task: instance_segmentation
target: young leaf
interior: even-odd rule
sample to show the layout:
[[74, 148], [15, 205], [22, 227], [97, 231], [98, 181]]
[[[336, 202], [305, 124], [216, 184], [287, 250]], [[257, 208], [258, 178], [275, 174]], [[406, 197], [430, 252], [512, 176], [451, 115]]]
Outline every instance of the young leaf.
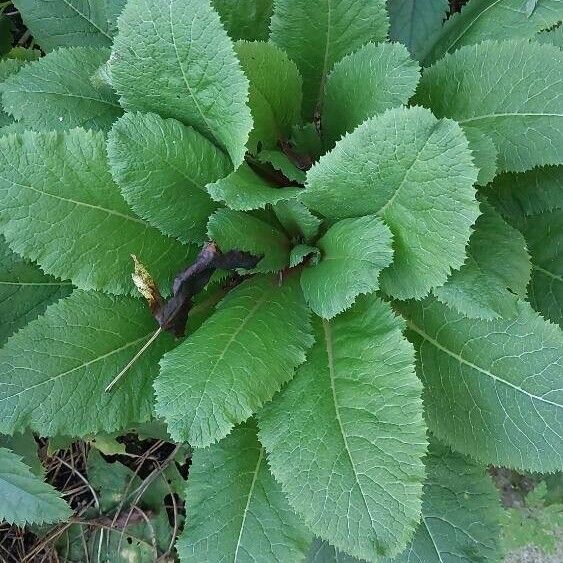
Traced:
[[418, 64], [411, 59], [405, 47], [399, 44], [379, 43], [381, 44], [368, 43], [353, 53], [348, 55], [335, 64], [327, 79], [323, 103], [322, 124], [322, 133], [326, 147], [332, 147], [343, 134], [351, 132], [354, 128], [367, 119], [381, 113], [390, 108], [405, 104], [414, 93], [420, 76]]
[[296, 198], [302, 189], [293, 187], [276, 187], [260, 176], [247, 164], [243, 163], [236, 171], [214, 183], [208, 185], [207, 189], [212, 198], [216, 201], [224, 202], [229, 207], [234, 210], [249, 210], [265, 208], [267, 204], [274, 204], [280, 201]]
[[83, 46], [106, 47], [111, 46], [112, 37], [116, 29], [116, 20], [127, 0], [14, 0], [13, 4], [19, 11], [26, 25], [32, 33], [35, 41], [39, 44], [44, 51], [51, 51], [57, 47]]
[[[463, 46], [480, 43], [485, 40], [518, 38], [527, 39], [531, 38], [540, 30], [549, 28], [563, 19], [563, 6], [559, 0], [541, 0], [532, 14], [528, 15], [524, 8], [525, 0], [470, 0], [462, 9], [460, 13], [453, 14], [444, 25], [442, 30], [438, 36], [434, 38], [434, 44], [424, 58], [424, 64], [428, 65], [444, 56], [447, 52], [452, 52]], [[514, 68], [519, 68], [517, 62]]]
[[390, 41], [398, 41], [406, 46], [415, 59], [422, 60], [433, 43], [434, 37], [440, 30], [449, 8], [448, 0], [433, 0], [429, 2], [425, 0], [387, 0], [390, 23], [389, 35]]
[[218, 561], [226, 558], [236, 563], [244, 561], [267, 561], [290, 562], [303, 560], [312, 536], [289, 506], [278, 484], [271, 475], [268, 468], [265, 453], [256, 436], [256, 424], [252, 421], [234, 429], [229, 436], [214, 446], [194, 452], [186, 489], [186, 497], [189, 501], [186, 527], [176, 546], [181, 560], [190, 561]]
[[483, 467], [432, 439], [426, 460], [427, 478], [424, 487], [422, 509], [422, 519], [413, 539], [402, 554], [392, 560], [392, 563], [408, 563], [412, 561], [427, 563], [442, 563], [446, 561], [466, 561], [493, 562], [499, 561], [500, 555], [499, 543], [501, 510], [499, 494]]
[[233, 250], [245, 251], [257, 256], [264, 255], [255, 270], [262, 272], [270, 272], [283, 269], [288, 265], [290, 248], [288, 239], [276, 228], [258, 218], [243, 212], [226, 209], [219, 209], [210, 219], [208, 225], [208, 234], [211, 239], [216, 242], [222, 252]]
[[466, 261], [459, 271], [454, 271], [445, 284], [433, 290], [434, 295], [442, 302], [471, 318], [492, 319], [500, 317], [509, 319], [518, 314], [518, 298], [525, 298], [531, 270], [530, 258], [526, 249], [526, 242], [520, 232], [508, 225], [496, 211], [488, 203], [481, 203], [481, 209], [483, 213], [476, 221], [475, 229], [470, 238]]
[[436, 117], [448, 117], [456, 120], [465, 127], [475, 127], [490, 137], [498, 150], [498, 167], [500, 171], [524, 171], [539, 165], [563, 163], [563, 100], [560, 94], [563, 77], [563, 54], [561, 50], [551, 45], [525, 41], [486, 41], [478, 45], [465, 47], [439, 61], [424, 73], [417, 91], [416, 102], [431, 108]]
[[290, 268], [292, 268], [302, 263], [307, 259], [311, 260], [311, 263], [314, 264], [318, 263], [320, 256], [320, 250], [315, 246], [310, 246], [306, 244], [300, 244], [291, 249], [290, 255], [289, 264]]
[[31, 129], [69, 129], [80, 126], [94, 129], [109, 130], [112, 124], [123, 112], [114, 93], [108, 86], [95, 86], [90, 79], [96, 71], [109, 57], [109, 52], [104, 49], [85, 47], [60, 49], [34, 62], [28, 64], [17, 73], [9, 77], [1, 86], [3, 106], [8, 113]]
[[254, 125], [249, 137], [248, 146], [249, 150], [254, 153], [259, 145], [265, 148], [275, 148], [279, 140], [290, 138], [292, 126], [300, 121], [300, 115], [302, 99], [302, 81], [295, 63], [289, 59], [286, 53], [271, 43], [239, 41], [235, 46], [235, 51], [240, 61], [242, 68], [250, 83], [249, 98], [248, 102], [252, 114]]
[[40, 477], [43, 477], [45, 470], [38, 455], [38, 445], [31, 431], [27, 431], [22, 433], [16, 433], [12, 436], [6, 435], [0, 435], [0, 447], [6, 448], [21, 457], [21, 460], [31, 469], [32, 473]]
[[49, 304], [69, 294], [73, 290], [70, 282], [60, 281], [50, 276], [44, 275], [37, 266], [20, 258], [11, 251], [4, 240], [0, 236], [0, 320], [0, 346], [4, 343], [12, 334], [42, 313]]
[[234, 41], [242, 39], [247, 40], [266, 41], [268, 38], [270, 21], [273, 9], [273, 0], [237, 0], [235, 3], [231, 0], [211, 0], [212, 5], [219, 15], [221, 20], [229, 35]]
[[31, 472], [29, 467], [22, 462], [21, 458], [6, 448], [0, 448], [0, 497], [2, 501], [0, 505], [0, 520], [4, 520], [10, 524], [15, 524], [21, 526], [30, 523], [40, 524], [45, 523], [52, 523], [66, 520], [72, 515], [72, 511], [56, 490], [50, 485], [44, 482], [37, 476]]
[[70, 281], [82, 289], [98, 289], [114, 293], [135, 293], [130, 276], [132, 269], [131, 254], [137, 254], [151, 272], [161, 287], [166, 287], [174, 273], [190, 260], [193, 250], [163, 235], [134, 215], [122, 197], [110, 174], [106, 156], [104, 134], [76, 129], [63, 133], [27, 133], [0, 138], [0, 194], [5, 204], [0, 211], [0, 228], [12, 249], [29, 259], [36, 261], [45, 272]]
[[490, 182], [495, 178], [497, 171], [497, 164], [498, 152], [491, 138], [478, 129], [466, 126], [463, 129], [469, 143], [469, 147], [472, 152], [475, 164], [479, 170], [477, 180], [477, 185], [484, 186]]
[[145, 305], [138, 299], [108, 296], [100, 292], [85, 292], [76, 289], [70, 296], [47, 308], [46, 314], [31, 322], [8, 340], [7, 344], [0, 350], [0, 432], [11, 433], [29, 428], [44, 436], [52, 436], [58, 433], [76, 436], [82, 436], [100, 431], [107, 432], [129, 427], [136, 423], [148, 420], [151, 416], [153, 399], [152, 382], [157, 370], [157, 363], [163, 352], [171, 347], [171, 338], [163, 333], [133, 365], [111, 394], [104, 392], [105, 387], [155, 332], [155, 323]]
[[304, 269], [301, 275], [301, 284], [305, 298], [311, 309], [319, 316], [329, 319], [351, 306], [358, 295], [373, 293], [379, 288], [379, 273], [393, 261], [392, 234], [377, 216], [367, 216], [354, 219], [345, 219], [334, 224], [318, 242], [317, 245], [321, 252], [321, 258], [319, 262]]
[[275, 0], [271, 26], [271, 41], [286, 51], [290, 59], [296, 63], [303, 79], [303, 110], [306, 118], [311, 118], [320, 108], [326, 78], [335, 63], [343, 57], [370, 41], [377, 42], [385, 40], [388, 29], [388, 20], [385, 8], [385, 0], [371, 0], [367, 2], [357, 2], [353, 0], [323, 0], [313, 3], [307, 0]]
[[116, 122], [108, 137], [108, 155], [112, 174], [124, 197], [134, 211], [163, 233], [174, 236], [183, 242], [195, 241], [202, 242], [206, 237], [206, 227], [209, 217], [217, 207], [205, 191], [205, 185], [229, 174], [231, 167], [228, 157], [205, 137], [192, 128], [172, 119], [163, 119], [157, 114], [127, 114]]
[[389, 305], [372, 296], [361, 296], [352, 309], [330, 321], [318, 319], [315, 324], [316, 343], [309, 354], [308, 359], [281, 394], [258, 414], [259, 436], [267, 451], [271, 469], [293, 507], [313, 532], [347, 553], [373, 561], [379, 556], [397, 553], [411, 536], [419, 520], [424, 469], [421, 459], [426, 449], [425, 426], [422, 419], [421, 385], [414, 373], [414, 350], [402, 335], [403, 323], [392, 312]]
[[261, 163], [268, 163], [272, 165], [274, 169], [279, 171], [289, 180], [300, 184], [304, 184], [306, 179], [306, 175], [305, 171], [299, 168], [290, 160], [286, 154], [278, 150], [262, 150], [256, 157]]
[[121, 103], [126, 109], [157, 113], [164, 117], [170, 117], [193, 127], [226, 149], [236, 167], [242, 162], [252, 124], [250, 111], [246, 104], [249, 85], [235, 55], [233, 46], [209, 0], [129, 0], [119, 20], [119, 31], [115, 39], [111, 60], [111, 72], [112, 82], [121, 97]]
[[434, 286], [443, 284], [452, 268], [459, 268], [465, 260], [465, 246], [469, 238], [471, 226], [479, 214], [473, 186], [477, 176], [467, 141], [460, 127], [450, 120], [437, 120], [426, 108], [394, 108], [379, 116], [368, 120], [344, 138], [307, 173], [307, 188], [301, 199], [309, 207], [332, 219], [373, 214], [380, 216], [392, 231], [394, 243], [394, 263], [382, 273], [380, 281], [383, 290], [397, 298], [422, 297]]
[[178, 441], [186, 441], [197, 447], [204, 447], [225, 437], [236, 424], [247, 419], [275, 394], [293, 375], [295, 367], [305, 361], [305, 352], [312, 344], [308, 314], [296, 276], [286, 279], [280, 288], [275, 278], [265, 276], [248, 280], [227, 295], [213, 315], [191, 336], [161, 360], [161, 372], [155, 383], [157, 400], [156, 409], [158, 415], [166, 419], [171, 436]]
[[300, 201], [290, 200], [277, 202], [279, 203], [273, 206], [273, 210], [278, 220], [288, 234], [296, 239], [303, 239], [309, 242], [317, 236], [321, 224], [321, 220], [310, 212]]
[[545, 321], [524, 302], [518, 304], [519, 315], [516, 319], [485, 321], [468, 319], [431, 298], [421, 303], [411, 302], [396, 307], [407, 317], [408, 335], [418, 351], [418, 372], [424, 384], [424, 401], [429, 428], [440, 438], [459, 451], [487, 463], [526, 470], [546, 472], [559, 469], [563, 461], [561, 374], [563, 366], [563, 335], [557, 327]]

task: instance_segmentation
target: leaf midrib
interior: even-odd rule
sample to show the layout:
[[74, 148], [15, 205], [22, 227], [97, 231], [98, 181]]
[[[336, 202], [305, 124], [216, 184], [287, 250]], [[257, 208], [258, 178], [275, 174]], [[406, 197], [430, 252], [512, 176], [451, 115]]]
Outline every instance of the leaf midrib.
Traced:
[[102, 29], [93, 21], [88, 18], [85, 14], [80, 11], [67, 0], [62, 1], [73, 11], [81, 17], [91, 25], [103, 35], [111, 41], [112, 37], [107, 32]]
[[498, 113], [486, 114], [475, 116], [468, 118], [455, 120], [460, 124], [463, 124], [481, 120], [494, 118], [515, 117], [563, 117], [563, 114], [557, 113], [529, 112], [506, 112], [502, 113]]

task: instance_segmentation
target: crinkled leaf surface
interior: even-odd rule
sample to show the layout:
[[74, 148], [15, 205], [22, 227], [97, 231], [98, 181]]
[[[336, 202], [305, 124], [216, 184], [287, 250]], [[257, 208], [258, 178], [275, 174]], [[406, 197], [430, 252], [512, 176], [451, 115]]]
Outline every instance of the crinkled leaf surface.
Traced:
[[307, 552], [311, 534], [299, 520], [288, 504], [279, 485], [271, 475], [267, 465], [266, 455], [257, 438], [255, 421], [252, 421], [234, 429], [232, 433], [218, 444], [194, 452], [186, 489], [186, 497], [189, 501], [187, 524], [177, 546], [181, 560], [214, 561], [228, 559], [233, 562], [252, 561], [266, 563], [272, 561], [289, 563], [302, 560]]
[[375, 293], [379, 286], [379, 273], [390, 264], [393, 256], [391, 232], [378, 217], [372, 216], [340, 220], [330, 228], [317, 243], [322, 255], [317, 264], [306, 266], [301, 275], [301, 284], [305, 298], [312, 310], [319, 316], [329, 319], [351, 306], [359, 294]]
[[26, 25], [31, 31], [36, 42], [46, 51], [51, 51], [57, 47], [82, 46], [109, 47], [116, 29], [116, 20], [127, 0], [14, 0], [13, 4], [19, 11]]
[[416, 563], [471, 562], [478, 561], [483, 563], [499, 561], [500, 555], [499, 545], [501, 509], [498, 491], [487, 474], [484, 466], [477, 464], [468, 458], [452, 451], [445, 446], [432, 439], [426, 461], [427, 478], [424, 486], [421, 522], [412, 541], [401, 555], [393, 559], [393, 563]]
[[208, 0], [129, 0], [119, 20], [119, 31], [115, 39], [111, 60], [111, 73], [112, 83], [121, 97], [121, 103], [126, 109], [157, 113], [164, 117], [170, 117], [192, 126], [227, 150], [235, 166], [242, 162], [252, 124], [250, 111], [246, 103], [249, 85], [235, 55], [233, 44]]
[[289, 262], [290, 245], [286, 236], [268, 223], [247, 213], [226, 209], [218, 209], [210, 219], [208, 226], [208, 236], [217, 243], [221, 251], [238, 250], [246, 251], [258, 256], [264, 256], [256, 267], [256, 271], [267, 272], [275, 271], [285, 268]]
[[7, 112], [31, 129], [68, 129], [79, 126], [95, 129], [108, 130], [112, 124], [122, 113], [117, 97], [111, 89], [105, 85], [95, 85], [90, 78], [109, 57], [109, 51], [105, 49], [86, 47], [59, 49], [36, 61], [26, 65], [16, 74], [9, 77], [1, 86], [3, 106]]
[[430, 108], [437, 117], [448, 117], [456, 120], [465, 127], [476, 127], [492, 139], [498, 151], [498, 166], [500, 171], [524, 171], [540, 165], [563, 163], [563, 99], [561, 95], [561, 83], [563, 79], [563, 52], [552, 45], [525, 41], [486, 41], [478, 45], [464, 47], [440, 60], [423, 74], [415, 98], [416, 102]]
[[305, 117], [310, 118], [319, 108], [327, 75], [335, 63], [345, 55], [354, 51], [369, 41], [378, 42], [386, 39], [388, 28], [388, 19], [385, 8], [385, 0], [372, 0], [368, 2], [353, 0], [321, 0], [312, 3], [308, 0], [275, 0], [272, 19], [270, 40], [283, 49], [296, 64], [303, 78], [303, 108]]
[[69, 294], [73, 290], [70, 282], [60, 281], [55, 278], [43, 274], [37, 266], [20, 258], [9, 249], [4, 239], [0, 237], [0, 345], [4, 344], [9, 336], [42, 313], [49, 304]]
[[563, 26], [559, 25], [557, 28], [542, 32], [537, 34], [534, 38], [537, 41], [541, 43], [546, 43], [553, 44], [563, 50]]
[[418, 373], [424, 384], [424, 402], [427, 421], [434, 434], [459, 451], [487, 463], [525, 470], [545, 472], [559, 470], [563, 460], [563, 398], [561, 390], [561, 376], [563, 365], [563, 336], [558, 327], [545, 321], [525, 302], [518, 303], [519, 313], [517, 319], [485, 321], [469, 319], [434, 300], [429, 299], [421, 303], [412, 302], [396, 307], [407, 317], [408, 335], [418, 350]]
[[467, 260], [460, 270], [454, 271], [444, 285], [433, 290], [435, 296], [443, 302], [469, 317], [487, 319], [502, 317], [506, 319], [512, 318], [518, 314], [518, 298], [525, 298], [530, 275], [531, 265], [524, 238], [518, 231], [506, 223], [498, 213], [488, 203], [481, 203], [483, 214], [477, 219], [474, 231], [471, 236], [467, 253]]
[[157, 114], [127, 114], [116, 123], [108, 137], [108, 154], [112, 174], [124, 197], [136, 213], [162, 232], [175, 237], [184, 242], [194, 241], [201, 242], [205, 239], [207, 221], [217, 207], [204, 189], [207, 184], [227, 175], [231, 169], [230, 161], [226, 155], [205, 137], [192, 128], [188, 127], [173, 119], [163, 119]]
[[230, 37], [234, 40], [244, 39], [245, 40], [257, 40], [264, 41], [268, 39], [270, 21], [273, 8], [273, 0], [238, 0], [234, 3], [233, 0], [211, 0], [212, 5], [219, 14], [220, 18]]
[[453, 14], [444, 25], [439, 35], [433, 39], [434, 44], [423, 60], [427, 65], [441, 58], [448, 52], [452, 52], [465, 45], [477, 44], [485, 40], [519, 38], [527, 39], [533, 37], [540, 30], [549, 28], [563, 19], [563, 6], [559, 0], [540, 0], [531, 15], [526, 12], [525, 5], [526, 0], [470, 0], [462, 9], [460, 13]]
[[0, 229], [13, 250], [38, 263], [45, 272], [70, 281], [82, 289], [99, 289], [113, 293], [132, 293], [136, 291], [131, 281], [132, 264], [130, 254], [136, 254], [162, 287], [166, 289], [171, 278], [194, 254], [193, 250], [164, 235], [134, 215], [111, 178], [107, 161], [104, 134], [76, 129], [63, 133], [28, 133], [0, 137], [0, 192], [4, 205], [0, 212]]
[[146, 305], [139, 299], [106, 295], [100, 292], [84, 292], [76, 289], [70, 296], [48, 307], [46, 313], [16, 333], [0, 351], [0, 432], [11, 433], [29, 427], [42, 436], [53, 436], [59, 433], [74, 436], [82, 436], [100, 431], [108, 432], [129, 427], [150, 418], [153, 400], [152, 381], [158, 369], [157, 363], [164, 351], [170, 348], [172, 339], [163, 333], [133, 365], [122, 380], [111, 393], [104, 392], [105, 387], [130, 360], [156, 330], [156, 325]]
[[394, 108], [379, 116], [368, 120], [344, 138], [307, 173], [307, 189], [301, 198], [306, 205], [330, 218], [352, 217], [373, 214], [380, 216], [393, 232], [394, 263], [382, 272], [380, 282], [384, 291], [398, 298], [422, 297], [434, 286], [443, 284], [452, 268], [459, 268], [465, 260], [465, 246], [469, 238], [471, 226], [479, 214], [473, 186], [477, 176], [467, 141], [460, 127], [450, 120], [438, 120], [426, 108]]
[[495, 178], [497, 171], [497, 166], [498, 152], [492, 139], [480, 130], [472, 127], [464, 127], [464, 133], [467, 138], [469, 143], [469, 147], [472, 152], [475, 164], [479, 170], [477, 180], [478, 185], [484, 186], [490, 182]]
[[393, 554], [402, 549], [419, 521], [424, 470], [421, 459], [426, 449], [425, 426], [422, 419], [421, 385], [414, 373], [414, 352], [402, 334], [403, 322], [391, 312], [389, 305], [372, 296], [361, 296], [353, 307], [330, 321], [317, 318], [315, 324], [315, 343], [305, 364], [299, 368], [295, 377], [276, 399], [259, 412], [260, 439], [267, 451], [271, 470], [280, 483], [290, 503], [312, 531], [349, 554], [375, 562], [379, 556]]
[[366, 119], [383, 112], [387, 109], [405, 104], [414, 93], [420, 76], [418, 64], [411, 59], [406, 48], [399, 44], [380, 43], [380, 44], [369, 43], [337, 62], [327, 79], [323, 103], [322, 130], [325, 146], [330, 147], [344, 134], [351, 131]]
[[248, 143], [248, 149], [254, 152], [259, 145], [265, 148], [275, 148], [279, 140], [289, 138], [292, 126], [300, 121], [300, 117], [302, 98], [302, 81], [298, 70], [294, 62], [290, 60], [285, 52], [272, 43], [239, 41], [235, 46], [235, 51], [240, 61], [242, 68], [250, 83], [249, 98], [248, 103], [250, 107], [254, 123]]
[[0, 448], [0, 497], [2, 501], [0, 505], [0, 519], [4, 520], [11, 524], [22, 526], [28, 523], [52, 523], [68, 519], [72, 513], [69, 507], [52, 486], [44, 482], [37, 476], [31, 472], [29, 467], [23, 463], [21, 457], [6, 448]]
[[238, 169], [227, 176], [207, 186], [208, 192], [215, 201], [223, 202], [230, 208], [236, 210], [249, 210], [265, 208], [267, 204], [274, 204], [283, 200], [296, 198], [300, 194], [301, 188], [274, 186], [260, 176], [247, 164], [243, 163]]
[[212, 316], [194, 333], [161, 360], [161, 372], [155, 383], [157, 399], [156, 413], [166, 419], [171, 436], [178, 441], [186, 441], [197, 447], [204, 447], [226, 436], [236, 424], [247, 419], [276, 393], [283, 384], [292, 378], [295, 367], [304, 362], [306, 350], [312, 345], [308, 313], [296, 276], [286, 279], [280, 288], [277, 278], [265, 276], [251, 278], [229, 293]]
[[443, 21], [449, 8], [448, 0], [387, 0], [387, 4], [390, 22], [389, 37], [391, 41], [397, 41], [405, 45], [415, 59], [422, 60], [433, 43], [435, 35], [441, 30]]

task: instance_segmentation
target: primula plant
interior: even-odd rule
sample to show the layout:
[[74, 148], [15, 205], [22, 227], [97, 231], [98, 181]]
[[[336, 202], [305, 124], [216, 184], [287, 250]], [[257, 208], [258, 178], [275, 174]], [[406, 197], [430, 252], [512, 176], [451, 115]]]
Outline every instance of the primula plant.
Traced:
[[[170, 440], [192, 457], [185, 486], [178, 487], [186, 509], [175, 551], [181, 561], [383, 561], [390, 562], [497, 561], [500, 557], [500, 499], [485, 469], [490, 465], [543, 473], [558, 472], [563, 466], [563, 255], [563, 100], [562, 1], [472, 0], [452, 15], [447, 1], [385, 0], [213, 0], [13, 0], [40, 50], [14, 49], [0, 63], [3, 122], [0, 141], [1, 314], [0, 413], [0, 518], [15, 524], [55, 522], [69, 518], [71, 509], [19, 454], [17, 437], [102, 439], [163, 421]], [[87, 475], [103, 478], [104, 458], [96, 452]], [[103, 548], [108, 562], [124, 558], [116, 541]], [[115, 506], [100, 496], [98, 510]]]

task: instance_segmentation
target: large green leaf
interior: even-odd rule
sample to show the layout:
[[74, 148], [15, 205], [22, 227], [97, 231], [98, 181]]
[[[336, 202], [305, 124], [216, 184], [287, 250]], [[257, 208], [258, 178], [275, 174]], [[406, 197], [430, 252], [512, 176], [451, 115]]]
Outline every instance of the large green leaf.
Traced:
[[22, 259], [13, 253], [8, 247], [4, 239], [0, 237], [0, 345], [4, 344], [9, 336], [42, 313], [49, 304], [69, 294], [72, 290], [70, 282], [60, 281], [50, 276], [44, 275], [37, 266]]
[[293, 200], [288, 200], [279, 202], [273, 206], [273, 210], [278, 220], [289, 235], [298, 240], [304, 239], [309, 242], [317, 236], [321, 224], [321, 220], [309, 211], [301, 202]]
[[127, 0], [14, 0], [13, 4], [19, 10], [26, 25], [32, 33], [35, 41], [39, 44], [44, 51], [51, 51], [57, 47], [82, 46], [109, 47], [112, 41], [112, 37], [116, 30], [116, 20]]
[[443, 302], [469, 317], [487, 319], [502, 317], [508, 319], [518, 314], [518, 298], [525, 298], [530, 275], [531, 265], [524, 238], [518, 231], [506, 223], [498, 213], [489, 204], [481, 203], [483, 214], [477, 219], [474, 230], [471, 236], [467, 253], [467, 260], [460, 270], [453, 272], [444, 285], [433, 290], [435, 296]]
[[104, 392], [105, 388], [151, 336], [157, 327], [145, 304], [139, 299], [109, 296], [99, 292], [84, 292], [76, 289], [70, 296], [48, 307], [45, 315], [31, 322], [12, 337], [0, 351], [0, 432], [12, 433], [29, 427], [44, 437], [59, 434], [82, 436], [100, 431], [108, 432], [129, 427], [136, 423], [148, 420], [152, 412], [153, 394], [151, 385], [158, 368], [157, 363], [164, 351], [170, 348], [172, 339], [166, 334], [160, 335], [135, 363], [111, 393]]
[[438, 120], [426, 108], [394, 108], [379, 116], [368, 120], [344, 138], [307, 173], [307, 189], [301, 197], [305, 204], [330, 218], [354, 217], [375, 214], [382, 217], [393, 233], [395, 257], [392, 265], [381, 273], [381, 286], [386, 292], [398, 298], [422, 297], [434, 286], [443, 284], [452, 268], [459, 268], [465, 260], [465, 246], [469, 238], [471, 226], [479, 214], [473, 186], [477, 176], [467, 141], [460, 127], [450, 120]]
[[426, 449], [425, 426], [422, 418], [421, 385], [414, 373], [414, 351], [402, 334], [403, 322], [391, 312], [389, 305], [372, 296], [361, 296], [352, 308], [331, 321], [316, 319], [315, 342], [306, 362], [283, 392], [259, 413], [260, 439], [267, 451], [271, 469], [293, 507], [313, 532], [349, 554], [375, 562], [379, 556], [396, 554], [411, 536], [419, 520], [424, 469], [421, 459]]
[[433, 440], [430, 445], [426, 461], [427, 478], [424, 487], [421, 522], [412, 541], [401, 555], [393, 559], [393, 563], [420, 563], [469, 562], [493, 563], [499, 561], [500, 555], [499, 543], [501, 510], [499, 494], [483, 466], [476, 463]]
[[498, 151], [498, 166], [501, 171], [524, 171], [539, 165], [563, 163], [563, 99], [560, 94], [563, 77], [563, 52], [552, 45], [525, 41], [486, 41], [478, 45], [465, 47], [437, 62], [423, 74], [415, 100], [419, 103], [431, 108], [436, 116], [453, 118], [466, 127], [476, 127], [492, 139]]
[[316, 537], [311, 546], [305, 563], [365, 563], [365, 560], [360, 560], [340, 551], [326, 541], [324, 541]]
[[497, 171], [497, 166], [498, 152], [492, 139], [480, 130], [476, 128], [465, 126], [464, 133], [467, 138], [469, 143], [469, 147], [472, 152], [475, 164], [479, 170], [477, 181], [478, 185], [484, 186], [490, 182], [495, 178]]
[[320, 261], [304, 269], [301, 275], [301, 284], [305, 298], [312, 310], [321, 317], [329, 319], [351, 306], [359, 294], [367, 294], [375, 292], [379, 286], [378, 278], [381, 271], [391, 263], [393, 254], [391, 233], [378, 217], [367, 216], [362, 218], [345, 219], [334, 224], [316, 244], [322, 253]]
[[399, 44], [383, 43], [379, 44], [369, 43], [336, 63], [327, 80], [323, 104], [322, 131], [325, 146], [330, 147], [344, 134], [351, 131], [366, 119], [393, 107], [405, 104], [414, 93], [420, 76], [418, 64], [411, 59], [405, 47]]
[[408, 334], [418, 351], [418, 372], [424, 384], [424, 401], [427, 420], [431, 430], [455, 449], [488, 463], [527, 470], [546, 472], [560, 469], [563, 462], [563, 397], [561, 391], [561, 376], [563, 365], [563, 336], [559, 328], [545, 321], [524, 302], [519, 302], [517, 319], [485, 321], [469, 319], [434, 300], [429, 299], [421, 303], [411, 302], [396, 307], [407, 317]]
[[100, 66], [107, 61], [110, 52], [105, 49], [86, 47], [59, 49], [37, 61], [28, 64], [17, 73], [9, 77], [1, 86], [3, 105], [6, 111], [30, 129], [68, 129], [79, 126], [96, 129], [108, 130], [112, 124], [122, 113], [117, 98], [112, 90], [105, 85], [95, 85], [90, 79]]
[[546, 43], [553, 44], [563, 50], [563, 26], [559, 24], [559, 26], [553, 29], [540, 32], [533, 38], [537, 41], [541, 43]]
[[235, 51], [240, 61], [242, 68], [250, 83], [249, 99], [248, 103], [252, 114], [254, 125], [249, 137], [248, 148], [255, 153], [258, 146], [266, 148], [275, 148], [280, 140], [289, 138], [292, 126], [300, 121], [300, 117], [302, 98], [302, 80], [294, 62], [290, 60], [285, 52], [271, 43], [239, 41], [235, 47]]
[[470, 0], [462, 9], [460, 13], [454, 14], [445, 24], [439, 35], [433, 38], [432, 48], [427, 50], [424, 59], [425, 64], [429, 64], [443, 57], [447, 52], [451, 52], [465, 45], [476, 44], [488, 39], [532, 38], [538, 31], [551, 27], [563, 19], [563, 6], [560, 0], [540, 0], [531, 14], [527, 13], [525, 6], [527, 0]]
[[44, 482], [37, 476], [31, 472], [29, 467], [23, 463], [21, 457], [5, 448], [0, 448], [0, 497], [2, 501], [0, 505], [0, 520], [5, 520], [10, 524], [14, 524], [22, 526], [28, 523], [52, 523], [67, 519], [71, 516], [72, 512], [56, 490], [50, 485]]
[[111, 178], [105, 150], [105, 139], [102, 133], [74, 129], [65, 133], [28, 133], [0, 137], [0, 193], [4, 204], [0, 211], [0, 229], [13, 250], [38, 263], [45, 272], [70, 281], [82, 289], [100, 289], [114, 293], [136, 292], [130, 278], [132, 270], [131, 254], [136, 254], [164, 288], [194, 252], [173, 239], [166, 237], [134, 215]]
[[251, 114], [246, 102], [249, 86], [235, 55], [234, 48], [209, 0], [129, 0], [119, 20], [119, 31], [115, 39], [110, 65], [112, 82], [121, 97], [121, 103], [126, 109], [157, 113], [164, 117], [171, 117], [194, 127], [227, 150], [235, 166], [242, 162], [252, 124]]
[[220, 18], [230, 37], [234, 40], [244, 39], [245, 40], [259, 40], [263, 41], [268, 40], [270, 20], [273, 9], [273, 0], [211, 0], [212, 5], [219, 14]]
[[306, 350], [312, 345], [308, 313], [296, 275], [286, 279], [280, 288], [276, 278], [264, 276], [250, 279], [228, 294], [216, 311], [197, 331], [161, 360], [161, 372], [155, 383], [157, 399], [156, 413], [166, 419], [171, 436], [178, 441], [187, 441], [193, 446], [204, 447], [226, 436], [234, 425], [247, 419], [275, 394], [293, 375], [295, 367], [304, 362]]
[[449, 0], [392, 0], [387, 0], [390, 22], [389, 36], [391, 41], [397, 41], [405, 45], [414, 58], [422, 60], [431, 46], [436, 35], [440, 30], [444, 19], [449, 8]]
[[305, 117], [310, 118], [319, 109], [322, 100], [325, 81], [334, 64], [347, 54], [356, 50], [369, 41], [378, 42], [386, 39], [388, 28], [388, 20], [385, 8], [385, 0], [371, 0], [367, 2], [358, 2], [354, 0], [321, 0], [313, 3], [308, 0], [275, 0], [271, 27], [271, 41], [286, 51], [290, 59], [296, 63], [303, 79], [303, 97]]
[[189, 501], [186, 527], [176, 546], [181, 559], [187, 561], [218, 561], [226, 559], [235, 563], [250, 561], [267, 563], [272, 561], [292, 563], [302, 560], [307, 552], [311, 534], [299, 520], [288, 504], [279, 485], [272, 476], [268, 468], [265, 453], [257, 439], [255, 422], [251, 422], [236, 428], [229, 436], [214, 446], [194, 452], [186, 489], [186, 497]]
[[137, 114], [127, 114], [116, 123], [108, 137], [108, 154], [112, 174], [124, 197], [134, 211], [162, 232], [177, 238], [182, 242], [203, 241], [206, 236], [206, 227], [209, 217], [217, 207], [205, 190], [205, 185], [228, 174], [231, 168], [229, 158], [206, 138], [192, 128], [172, 119], [164, 119], [155, 114]]

